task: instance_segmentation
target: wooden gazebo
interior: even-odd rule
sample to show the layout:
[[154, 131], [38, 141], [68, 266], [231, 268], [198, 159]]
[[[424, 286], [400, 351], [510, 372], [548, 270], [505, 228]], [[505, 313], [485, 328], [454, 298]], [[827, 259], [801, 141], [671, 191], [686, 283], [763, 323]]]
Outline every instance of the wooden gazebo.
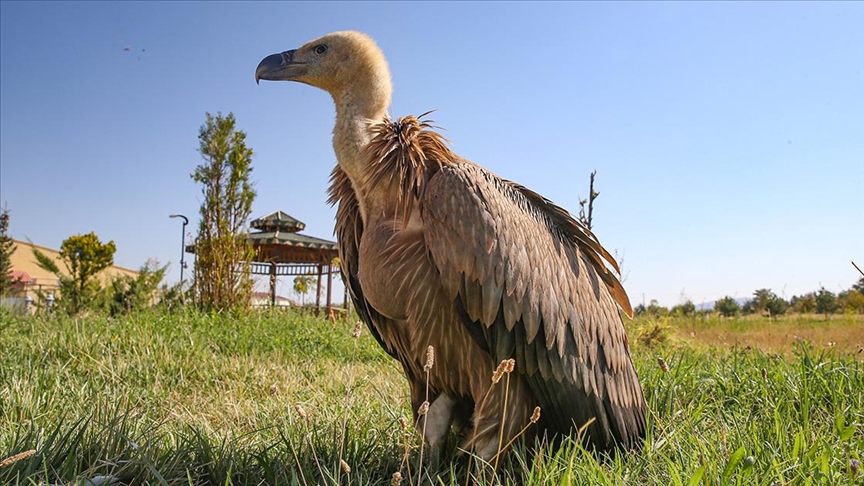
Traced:
[[277, 211], [251, 221], [250, 226], [257, 231], [248, 234], [248, 241], [252, 244], [255, 254], [254, 260], [250, 265], [252, 275], [270, 275], [270, 303], [275, 306], [276, 296], [276, 279], [280, 276], [317, 275], [316, 305], [321, 307], [322, 279], [325, 273], [327, 278], [326, 306], [329, 313], [332, 308], [332, 281], [334, 268], [332, 262], [338, 255], [338, 249], [335, 242], [300, 234], [306, 225], [282, 211]]
[[[317, 275], [316, 306], [321, 308], [322, 278], [326, 272], [327, 279], [326, 306], [329, 314], [332, 310], [333, 259], [338, 256], [338, 248], [335, 242], [300, 234], [306, 225], [281, 210], [253, 220], [249, 225], [258, 231], [247, 234], [247, 241], [252, 245], [254, 252], [254, 260], [248, 264], [252, 275], [269, 275], [269, 290], [270, 306], [276, 306], [276, 281], [279, 276]], [[195, 253], [195, 245], [186, 245], [186, 252]]]

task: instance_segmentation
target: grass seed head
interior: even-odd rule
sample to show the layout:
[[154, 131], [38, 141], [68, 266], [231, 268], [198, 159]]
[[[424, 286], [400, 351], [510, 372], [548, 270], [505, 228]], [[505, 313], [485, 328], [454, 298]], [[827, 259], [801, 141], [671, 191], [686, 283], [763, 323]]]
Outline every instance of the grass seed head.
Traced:
[[500, 362], [498, 366], [494, 372], [492, 376], [492, 383], [496, 384], [500, 381], [504, 374], [509, 374], [514, 370], [515, 366], [515, 359], [507, 359]]
[[399, 418], [398, 416], [398, 421], [400, 428], [402, 431], [406, 431], [408, 429], [408, 425], [407, 422], [404, 417], [400, 416]]
[[418, 415], [422, 416], [426, 414], [428, 412], [429, 408], [430, 405], [428, 401], [424, 401], [421, 405], [418, 410]]
[[669, 367], [668, 365], [662, 357], [658, 357], [657, 361], [660, 368], [664, 373], [668, 373], [669, 371]]
[[37, 450], [32, 449], [27, 451], [11, 456], [1, 461], [0, 462], [0, 468], [9, 466], [17, 462], [25, 459], [35, 454]]
[[538, 406], [536, 406], [530, 418], [530, 423], [534, 424], [538, 421], [541, 415], [541, 408]]
[[767, 370], [764, 368], [762, 368], [761, 371], [761, 376], [763, 380], [763, 381], [767, 381]]
[[307, 420], [307, 416], [306, 412], [300, 404], [295, 404], [295, 407], [294, 405], [295, 410], [298, 414], [304, 421]]
[[860, 466], [859, 460], [853, 458], [853, 459], [850, 460], [850, 473], [853, 478], [855, 478], [859, 472]]
[[351, 473], [351, 469], [347, 462], [342, 459], [340, 459], [340, 466], [342, 469], [346, 474], [350, 474]]
[[398, 471], [393, 473], [391, 481], [391, 486], [399, 486], [402, 482], [403, 478], [401, 472]]
[[356, 323], [354, 328], [352, 332], [352, 337], [356, 339], [360, 337], [362, 330], [362, 321], [358, 320]]
[[434, 365], [434, 358], [435, 356], [434, 347], [430, 345], [427, 348], [426, 356], [426, 360], [423, 370], [428, 373]]

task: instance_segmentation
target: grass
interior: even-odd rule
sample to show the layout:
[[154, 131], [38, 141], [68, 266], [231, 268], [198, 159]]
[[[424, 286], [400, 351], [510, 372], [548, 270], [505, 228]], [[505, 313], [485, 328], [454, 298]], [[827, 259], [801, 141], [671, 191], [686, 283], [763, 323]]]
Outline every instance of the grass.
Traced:
[[[111, 477], [132, 484], [390, 484], [397, 470], [406, 484], [417, 484], [421, 444], [411, 427], [408, 392], [399, 366], [379, 349], [367, 332], [352, 338], [353, 323], [337, 323], [289, 313], [256, 312], [242, 318], [148, 312], [121, 318], [26, 318], [0, 313], [0, 460], [24, 454], [0, 467], [0, 484], [109, 484]], [[864, 358], [855, 347], [864, 337], [861, 317], [837, 318], [826, 323], [817, 317], [771, 321], [674, 319], [661, 323], [641, 321], [630, 323], [635, 360], [649, 403], [649, 437], [642, 452], [598, 459], [572, 441], [557, 450], [540, 449], [534, 455], [521, 445], [501, 460], [501, 471], [494, 481], [506, 484], [861, 484], [864, 471], [853, 477], [852, 460], [864, 461]], [[434, 472], [423, 467], [424, 483], [466, 485], [466, 461], [463, 457]], [[776, 343], [766, 336], [782, 332], [802, 336], [828, 328], [844, 337], [843, 345], [827, 346], [822, 333], [818, 339]], [[636, 338], [645, 328], [670, 337], [663, 345], [648, 346]], [[492, 478], [471, 478], [471, 482], [492, 483]], [[657, 363], [660, 357], [669, 365], [665, 373]]]

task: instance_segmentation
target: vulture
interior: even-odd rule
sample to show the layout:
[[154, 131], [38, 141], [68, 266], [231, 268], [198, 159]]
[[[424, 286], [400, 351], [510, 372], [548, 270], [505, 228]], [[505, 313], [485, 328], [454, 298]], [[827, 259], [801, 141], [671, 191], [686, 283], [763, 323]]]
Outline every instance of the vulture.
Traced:
[[[374, 40], [360, 32], [342, 31], [329, 34], [294, 49], [267, 56], [257, 65], [255, 80], [296, 81], [328, 91], [337, 111], [332, 143], [338, 162], [331, 175], [330, 204], [338, 204], [335, 229], [344, 279], [358, 313], [382, 348], [400, 363], [410, 387], [414, 419], [433, 456], [440, 455], [452, 426], [460, 437], [462, 448], [488, 461], [496, 457], [527, 425], [532, 436], [554, 440], [578, 436], [596, 451], [639, 449], [646, 430], [646, 403], [631, 357], [620, 310], [633, 317], [628, 297], [608, 265], [618, 272], [617, 264], [593, 233], [565, 210], [535, 192], [455, 154], [425, 115], [394, 119], [387, 115], [393, 89], [388, 63]], [[502, 363], [509, 365], [507, 384], [493, 381]]]

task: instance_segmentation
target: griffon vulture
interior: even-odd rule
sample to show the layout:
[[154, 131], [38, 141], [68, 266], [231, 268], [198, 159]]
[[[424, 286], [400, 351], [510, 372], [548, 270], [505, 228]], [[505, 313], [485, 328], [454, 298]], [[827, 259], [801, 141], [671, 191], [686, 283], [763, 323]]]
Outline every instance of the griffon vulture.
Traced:
[[[627, 295], [604, 261], [618, 271], [615, 261], [586, 227], [544, 197], [455, 154], [423, 116], [392, 119], [387, 115], [392, 89], [390, 73], [383, 53], [371, 38], [359, 32], [334, 32], [295, 49], [265, 57], [256, 68], [256, 80], [297, 81], [330, 92], [337, 112], [332, 142], [338, 161], [331, 178], [330, 201], [337, 204], [336, 229], [343, 274], [356, 309], [382, 347], [401, 364], [409, 383], [415, 419], [433, 454], [439, 454], [452, 424], [459, 425], [464, 447], [488, 461], [530, 421], [536, 406], [543, 412], [532, 433], [559, 437], [571, 435], [587, 423], [586, 440], [596, 451], [639, 447], [644, 436], [646, 407], [618, 307], [633, 315]], [[515, 359], [515, 368], [506, 387], [491, 380], [500, 362]], [[434, 366], [425, 370], [428, 347], [434, 347]]]

